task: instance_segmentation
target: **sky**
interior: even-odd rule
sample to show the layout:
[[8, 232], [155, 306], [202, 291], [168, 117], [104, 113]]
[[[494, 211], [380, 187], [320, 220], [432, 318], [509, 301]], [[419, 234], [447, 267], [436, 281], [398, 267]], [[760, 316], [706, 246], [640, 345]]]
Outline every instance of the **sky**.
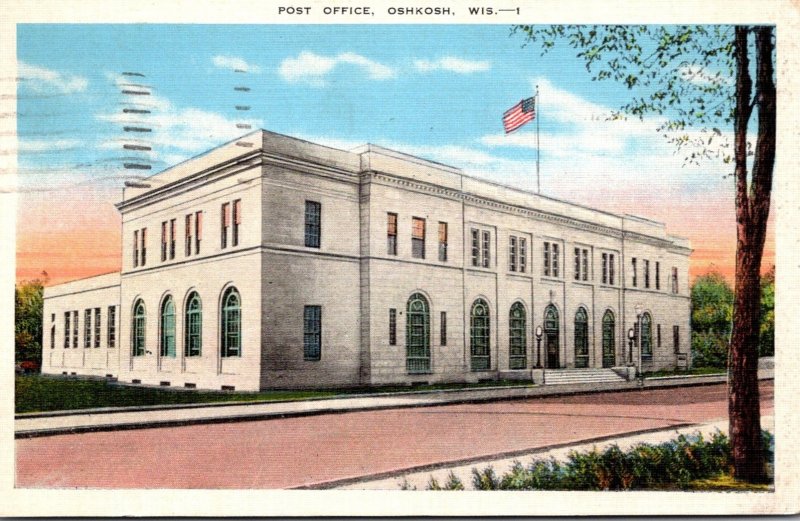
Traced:
[[[45, 270], [52, 284], [120, 269], [120, 217], [115, 209], [124, 181], [159, 171], [248, 132], [236, 126], [245, 124], [347, 150], [368, 142], [462, 168], [465, 173], [534, 191], [538, 123], [542, 194], [613, 212], [635, 214], [665, 223], [670, 234], [688, 237], [692, 242], [691, 278], [715, 268], [732, 281], [735, 245], [733, 166], [714, 159], [693, 166], [657, 130], [664, 117], [610, 121], [608, 116], [631, 98], [631, 92], [613, 81], [594, 82], [573, 49], [560, 45], [544, 56], [504, 25], [220, 25], [105, 24], [17, 25], [17, 135], [0, 135], [0, 154], [17, 153], [18, 185], [0, 188], [19, 192], [17, 219], [17, 281], [39, 277]], [[508, 136], [503, 133], [502, 113], [523, 98], [534, 95], [538, 85], [537, 120]], [[763, 265], [766, 271], [774, 262], [774, 235], [770, 227]], [[151, 152], [122, 150], [133, 136]], [[150, 164], [151, 171], [125, 169], [124, 163]], [[148, 134], [123, 131], [125, 126], [152, 128]], [[129, 107], [147, 108], [150, 114], [123, 114]], [[125, 90], [151, 93], [147, 95], [121, 94]]]

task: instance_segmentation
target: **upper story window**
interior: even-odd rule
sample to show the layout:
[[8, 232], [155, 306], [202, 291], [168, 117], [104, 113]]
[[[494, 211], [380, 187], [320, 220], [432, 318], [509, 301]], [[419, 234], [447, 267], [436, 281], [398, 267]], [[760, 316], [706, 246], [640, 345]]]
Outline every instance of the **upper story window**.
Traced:
[[203, 212], [198, 210], [195, 214], [195, 253], [196, 255], [200, 253], [200, 248], [202, 236], [202, 226]]
[[655, 264], [655, 288], [656, 290], [660, 290], [660, 262], [656, 261]]
[[176, 219], [171, 219], [170, 221], [169, 248], [169, 257], [171, 260], [175, 258], [176, 242]]
[[439, 245], [438, 254], [440, 262], [447, 262], [448, 230], [448, 226], [446, 222], [439, 222], [438, 236], [439, 240]]
[[544, 242], [543, 255], [544, 268], [543, 271], [544, 276], [555, 277], [560, 277], [559, 272], [560, 248], [559, 243], [546, 241]]
[[163, 221], [161, 224], [161, 262], [166, 261], [167, 257], [167, 221]]
[[471, 231], [471, 239], [472, 265], [476, 267], [490, 268], [491, 250], [491, 233], [487, 230], [481, 230], [473, 228]]
[[643, 262], [644, 287], [646, 288], [650, 288], [650, 264], [649, 260], [644, 259]]
[[134, 230], [133, 237], [133, 267], [138, 267], [139, 263], [139, 230]]
[[184, 223], [185, 231], [185, 256], [190, 256], [192, 252], [192, 214], [187, 214], [185, 217], [185, 225]]
[[70, 323], [71, 313], [68, 311], [64, 313], [64, 348], [70, 348], [70, 330], [71, 332]]
[[589, 281], [589, 250], [586, 248], [574, 248], [574, 258], [575, 268], [574, 279], [581, 281]]
[[423, 259], [425, 258], [425, 219], [414, 217], [412, 220], [412, 257]]
[[525, 273], [527, 266], [527, 245], [526, 238], [511, 235], [509, 238], [509, 271], [514, 272]]
[[672, 267], [672, 293], [674, 294], [678, 294], [679, 290], [678, 279], [678, 268], [676, 267]]
[[638, 258], [634, 257], [631, 259], [632, 275], [632, 286], [635, 287], [637, 286], [637, 259]]
[[84, 310], [84, 348], [91, 348], [92, 328], [91, 316], [93, 310], [88, 308]]
[[228, 242], [228, 236], [230, 225], [230, 203], [223, 203], [221, 206], [221, 248], [223, 249], [227, 248]]
[[387, 255], [397, 255], [397, 223], [398, 217], [396, 213], [387, 213]]
[[321, 205], [319, 202], [311, 201], [305, 201], [305, 246], [307, 247], [320, 248], [321, 236]]
[[238, 199], [233, 201], [232, 209], [233, 213], [232, 240], [232, 246], [236, 247], [239, 243], [239, 229], [241, 222], [241, 201], [242, 200]]
[[602, 284], [615, 285], [615, 255], [611, 253], [602, 253]]
[[72, 314], [73, 335], [72, 344], [73, 348], [78, 348], [78, 330], [79, 326], [78, 324], [79, 314], [78, 310], [74, 310]]

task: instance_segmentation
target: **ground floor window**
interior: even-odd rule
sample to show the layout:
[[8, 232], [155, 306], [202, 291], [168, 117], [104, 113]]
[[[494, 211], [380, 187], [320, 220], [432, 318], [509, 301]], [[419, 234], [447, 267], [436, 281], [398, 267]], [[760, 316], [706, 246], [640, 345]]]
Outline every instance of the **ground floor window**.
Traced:
[[490, 367], [490, 324], [489, 307], [485, 300], [481, 299], [477, 299], [473, 304], [470, 317], [470, 343], [471, 365], [472, 371], [477, 371], [488, 370]]
[[223, 296], [221, 315], [222, 319], [221, 328], [222, 335], [221, 350], [221, 356], [226, 357], [241, 356], [241, 303], [240, 296], [236, 288], [232, 287], [226, 290]]
[[321, 359], [321, 306], [304, 306], [304, 360], [313, 361], [317, 361]]
[[189, 296], [187, 300], [185, 316], [185, 356], [190, 357], [197, 356], [201, 356], [202, 352], [202, 304], [198, 292], [192, 292]]
[[406, 368], [409, 373], [425, 373], [430, 371], [430, 314], [428, 301], [421, 293], [415, 293], [409, 299], [407, 303], [406, 355]]
[[161, 335], [160, 356], [165, 357], [176, 357], [176, 352], [175, 314], [175, 309], [174, 302], [171, 296], [167, 296], [162, 303], [161, 312]]
[[642, 315], [641, 322], [641, 357], [646, 360], [652, 359], [653, 352], [652, 351], [652, 316], [647, 312]]
[[143, 301], [140, 299], [135, 303], [132, 324], [132, 356], [136, 357], [145, 355], [145, 334], [146, 316], [145, 307]]
[[579, 368], [585, 368], [589, 366], [588, 331], [588, 319], [586, 310], [581, 307], [576, 313], [574, 327], [575, 357], [575, 366]]
[[526, 314], [524, 306], [519, 302], [515, 302], [510, 309], [509, 326], [509, 369], [525, 369], [527, 365], [526, 348]]

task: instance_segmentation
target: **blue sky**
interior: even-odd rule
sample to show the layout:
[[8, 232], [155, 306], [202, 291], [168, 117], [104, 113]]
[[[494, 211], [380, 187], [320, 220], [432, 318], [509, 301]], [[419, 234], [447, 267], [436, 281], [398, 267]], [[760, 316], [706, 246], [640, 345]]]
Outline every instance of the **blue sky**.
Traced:
[[[682, 155], [654, 131], [661, 119], [607, 121], [605, 117], [631, 97], [625, 88], [613, 82], [593, 82], [573, 49], [562, 45], [543, 57], [536, 46], [522, 47], [522, 36], [511, 36], [507, 25], [135, 25], [18, 25], [18, 115], [20, 187], [30, 190], [58, 189], [80, 183], [119, 187], [130, 172], [120, 167], [132, 153], [122, 153], [121, 144], [131, 137], [121, 127], [143, 123], [153, 128], [146, 141], [154, 148], [149, 157], [155, 172], [245, 133], [235, 127], [238, 122], [346, 149], [370, 142], [463, 168], [467, 173], [526, 188], [535, 186], [535, 122], [508, 136], [503, 135], [501, 114], [540, 85], [542, 193], [589, 204], [625, 208], [632, 188], [646, 187], [649, 206], [671, 198], [710, 193], [732, 195], [731, 184], [721, 178], [730, 169], [718, 163], [685, 168]], [[150, 87], [151, 116], [122, 116], [121, 83], [135, 80]], [[144, 78], [122, 77], [123, 70], [144, 73]], [[235, 111], [234, 105], [249, 105], [250, 111]], [[234, 91], [235, 86], [249, 86], [250, 92]]]

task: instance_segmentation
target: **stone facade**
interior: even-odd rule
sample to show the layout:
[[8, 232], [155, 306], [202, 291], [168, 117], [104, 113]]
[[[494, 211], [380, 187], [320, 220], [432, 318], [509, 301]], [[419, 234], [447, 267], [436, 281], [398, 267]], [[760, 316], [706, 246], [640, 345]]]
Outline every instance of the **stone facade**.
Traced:
[[[634, 216], [611, 214], [464, 175], [461, 170], [372, 145], [343, 151], [260, 130], [150, 177], [145, 184], [125, 188], [118, 208], [122, 215], [122, 272], [45, 288], [44, 373], [113, 376], [122, 381], [154, 385], [241, 390], [351, 386], [442, 381], [470, 381], [529, 374], [538, 361], [549, 367], [619, 367], [631, 364], [642, 370], [670, 368], [686, 361], [690, 343], [688, 268], [690, 248], [687, 240], [667, 235], [663, 224]], [[67, 311], [72, 329], [78, 315], [77, 345], [65, 333]], [[632, 350], [626, 334], [637, 323], [643, 325]], [[535, 335], [537, 325], [545, 328], [538, 350]], [[108, 325], [110, 305], [116, 308], [114, 328]], [[89, 347], [85, 347], [84, 327], [90, 327]], [[107, 341], [112, 328], [116, 340], [113, 348]]]

